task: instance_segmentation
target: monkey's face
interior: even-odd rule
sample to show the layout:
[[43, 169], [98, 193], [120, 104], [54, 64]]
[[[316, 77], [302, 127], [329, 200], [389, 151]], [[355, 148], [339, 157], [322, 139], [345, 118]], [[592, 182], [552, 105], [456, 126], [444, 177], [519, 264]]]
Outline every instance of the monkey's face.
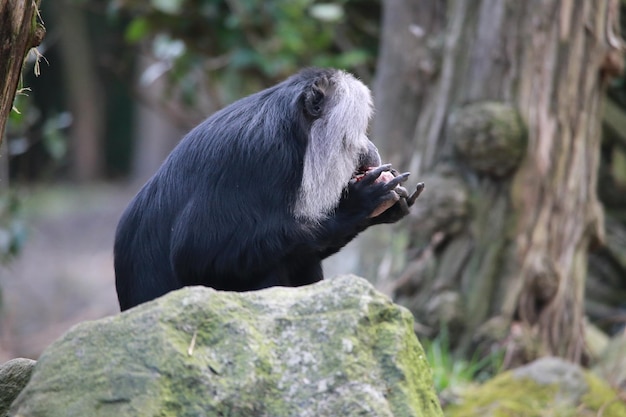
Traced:
[[304, 93], [304, 107], [312, 120], [309, 141], [305, 157], [301, 189], [295, 210], [297, 216], [316, 221], [323, 219], [337, 206], [343, 190], [355, 174], [367, 171], [370, 167], [380, 166], [381, 160], [377, 149], [367, 136], [367, 129], [373, 110], [373, 105], [370, 90], [352, 75], [338, 70], [324, 70], [314, 77]]

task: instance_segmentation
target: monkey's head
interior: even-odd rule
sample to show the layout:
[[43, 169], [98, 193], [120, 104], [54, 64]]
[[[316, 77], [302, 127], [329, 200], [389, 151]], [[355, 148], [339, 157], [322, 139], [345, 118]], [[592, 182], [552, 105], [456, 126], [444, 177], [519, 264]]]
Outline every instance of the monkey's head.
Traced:
[[367, 130], [373, 111], [372, 97], [369, 89], [352, 75], [343, 71], [331, 69], [311, 69], [298, 74], [305, 80], [300, 98], [304, 113], [311, 122], [309, 140], [305, 156], [301, 186], [295, 208], [295, 214], [299, 217], [317, 222], [327, 216], [337, 205], [344, 189], [354, 175], [380, 165], [381, 161], [377, 148], [367, 137]]

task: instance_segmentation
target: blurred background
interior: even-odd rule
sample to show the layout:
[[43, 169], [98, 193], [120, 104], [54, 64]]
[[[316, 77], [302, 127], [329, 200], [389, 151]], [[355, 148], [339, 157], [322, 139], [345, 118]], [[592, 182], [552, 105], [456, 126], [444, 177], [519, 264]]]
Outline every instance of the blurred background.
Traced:
[[0, 362], [16, 356], [37, 358], [43, 349], [75, 323], [119, 313], [114, 286], [112, 244], [116, 224], [127, 203], [187, 131], [216, 110], [241, 97], [277, 83], [305, 66], [339, 67], [354, 73], [373, 90], [377, 111], [370, 131], [385, 160], [413, 173], [409, 185], [424, 179], [427, 187], [411, 217], [392, 227], [378, 227], [326, 263], [326, 274], [360, 273], [415, 314], [417, 333], [428, 340], [437, 340], [460, 357], [496, 354], [508, 367], [548, 353], [585, 363], [594, 359], [608, 340], [623, 331], [626, 320], [626, 90], [622, 58], [614, 42], [621, 42], [618, 2], [604, 0], [593, 7], [579, 1], [565, 11], [558, 1], [542, 1], [531, 7], [516, 1], [476, 2], [345, 0], [322, 2], [311, 0], [42, 0], [40, 16], [47, 32], [39, 51], [39, 76], [34, 70], [36, 55], [32, 53], [24, 72], [24, 91], [18, 95], [8, 124], [0, 159]]
[[29, 59], [22, 84], [29, 89], [18, 96], [9, 121], [1, 161], [0, 237], [2, 305], [0, 332], [0, 361], [16, 356], [37, 357], [43, 348], [76, 322], [117, 313], [112, 257], [113, 234], [123, 208], [188, 130], [216, 110], [241, 97], [277, 83], [302, 68], [310, 65], [347, 68], [361, 76], [366, 83], [371, 83], [378, 45], [380, 2], [366, 1], [317, 4], [313, 1], [162, 1], [54, 1], [41, 2], [41, 18], [48, 33], [39, 49], [41, 74], [34, 75], [35, 55]]

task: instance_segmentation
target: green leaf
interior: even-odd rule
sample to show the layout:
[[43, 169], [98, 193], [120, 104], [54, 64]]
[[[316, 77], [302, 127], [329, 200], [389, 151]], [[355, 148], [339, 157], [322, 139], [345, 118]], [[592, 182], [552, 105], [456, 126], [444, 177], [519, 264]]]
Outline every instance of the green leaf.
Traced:
[[150, 24], [147, 18], [141, 17], [133, 20], [128, 26], [126, 30], [125, 37], [127, 41], [132, 43], [136, 43], [146, 37], [150, 34]]
[[338, 62], [340, 67], [344, 68], [348, 68], [363, 64], [367, 62], [369, 58], [368, 52], [364, 50], [354, 50], [341, 54], [338, 58]]
[[0, 263], [4, 263], [10, 261], [12, 257], [16, 255], [23, 246], [27, 236], [27, 230], [25, 222], [21, 219], [23, 212], [23, 208], [22, 203], [16, 193], [10, 190], [0, 192]]
[[42, 142], [45, 148], [52, 158], [58, 161], [59, 160], [66, 156], [68, 148], [68, 138], [62, 133], [61, 129], [68, 126], [66, 125], [72, 121], [66, 121], [68, 115], [61, 114], [56, 117], [49, 119], [44, 123], [43, 130], [43, 138]]

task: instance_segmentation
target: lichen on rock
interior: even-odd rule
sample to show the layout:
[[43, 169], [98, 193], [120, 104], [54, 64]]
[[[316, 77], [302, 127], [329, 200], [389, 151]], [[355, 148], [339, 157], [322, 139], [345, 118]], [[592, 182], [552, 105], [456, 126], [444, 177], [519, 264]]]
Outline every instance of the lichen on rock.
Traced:
[[32, 371], [36, 363], [34, 360], [23, 358], [16, 358], [4, 363], [0, 365], [0, 417], [6, 417], [12, 403], [26, 385], [31, 377]]
[[590, 372], [577, 365], [558, 358], [546, 357], [527, 365], [501, 374], [480, 386], [469, 389], [458, 403], [446, 408], [446, 417], [471, 417], [479, 415], [483, 417], [515, 417], [588, 416], [621, 417], [626, 416], [626, 405], [609, 385]]
[[364, 280], [356, 277], [341, 277], [302, 288], [277, 288], [245, 293], [221, 292], [202, 287], [185, 288], [114, 317], [78, 325], [44, 352], [30, 382], [14, 404], [11, 415], [20, 416], [182, 416], [368, 416], [442, 416], [432, 384], [432, 376], [423, 351], [413, 332], [413, 319], [408, 311], [394, 304]]

